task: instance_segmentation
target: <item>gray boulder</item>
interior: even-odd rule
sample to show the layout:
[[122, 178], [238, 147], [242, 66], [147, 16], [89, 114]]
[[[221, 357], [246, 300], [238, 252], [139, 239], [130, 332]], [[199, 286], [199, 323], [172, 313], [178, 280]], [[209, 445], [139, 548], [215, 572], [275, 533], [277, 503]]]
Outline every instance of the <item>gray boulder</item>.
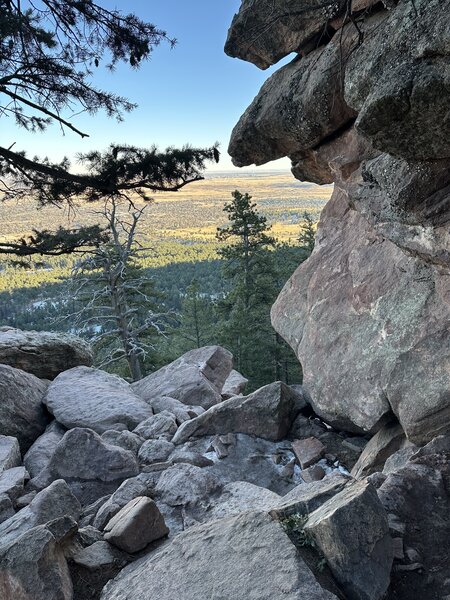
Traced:
[[5, 494], [10, 498], [13, 503], [23, 494], [25, 482], [30, 478], [24, 466], [10, 468], [0, 473], [0, 495]]
[[131, 501], [125, 506], [109, 521], [105, 527], [105, 539], [120, 549], [132, 554], [138, 552], [147, 546], [152, 542], [166, 536], [170, 532], [165, 524], [164, 519], [154, 501], [147, 497], [137, 497]]
[[71, 492], [66, 482], [62, 480], [59, 480], [54, 482], [35, 496], [31, 503], [9, 519], [0, 524], [0, 550], [8, 546], [28, 531], [40, 525], [44, 525], [61, 517], [69, 516], [76, 521], [78, 521], [81, 509], [79, 502]]
[[233, 516], [250, 510], [267, 511], [280, 503], [281, 497], [277, 494], [265, 488], [243, 481], [231, 482], [225, 486], [209, 512], [205, 513], [206, 520], [210, 520]]
[[6, 327], [1, 327], [0, 332], [0, 362], [33, 374], [42, 379], [54, 379], [58, 374], [75, 366], [84, 365], [91, 366], [93, 359], [91, 347], [83, 340], [73, 335], [65, 333], [28, 331]]
[[62, 548], [53, 534], [45, 525], [41, 525], [25, 532], [18, 540], [3, 551], [0, 557], [0, 599], [5, 600], [73, 600], [73, 589], [68, 567]]
[[175, 447], [173, 443], [163, 439], [157, 439], [155, 440], [147, 440], [141, 447], [138, 454], [138, 459], [140, 463], [147, 464], [162, 462], [166, 461], [174, 449]]
[[10, 436], [0, 435], [0, 473], [5, 470], [10, 469], [17, 466], [20, 466], [22, 462], [19, 444], [17, 438]]
[[139, 423], [152, 415], [152, 409], [136, 395], [127, 382], [119, 377], [100, 370], [87, 367], [76, 367], [60, 374], [50, 385], [45, 396], [44, 401], [48, 409], [55, 417], [57, 421], [69, 429], [76, 427], [86, 427], [92, 429], [100, 434], [108, 430], [134, 429]]
[[222, 519], [193, 528], [181, 534], [155, 556], [150, 555], [135, 565], [130, 565], [114, 580], [108, 583], [102, 592], [101, 600], [121, 600], [126, 597], [130, 600], [148, 600], [155, 598], [159, 600], [197, 600], [201, 598], [211, 598], [213, 592], [217, 598], [254, 598], [260, 600], [271, 600], [282, 597], [286, 600], [298, 600], [303, 597], [312, 600], [330, 600], [335, 597], [332, 593], [323, 590], [299, 555], [280, 525], [263, 513], [250, 512], [228, 519]]
[[217, 477], [206, 469], [187, 464], [176, 464], [163, 472], [155, 488], [156, 497], [169, 506], [181, 506], [201, 504], [203, 502], [208, 502], [213, 494], [220, 489], [221, 485]]
[[4, 436], [12, 436], [17, 438], [23, 454], [43, 432], [49, 421], [42, 402], [48, 383], [41, 380], [33, 375], [12, 367], [0, 364], [0, 434]]
[[220, 346], [208, 346], [190, 351], [175, 361], [132, 385], [134, 392], [150, 404], [156, 397], [167, 396], [178, 400], [187, 405], [197, 405], [207, 409], [221, 400], [220, 393], [226, 380], [232, 369], [232, 354]]
[[150, 491], [148, 484], [139, 476], [124, 481], [105, 503], [103, 503], [97, 512], [93, 521], [93, 526], [102, 531], [108, 521], [133, 499], [140, 496], [148, 496]]
[[44, 433], [35, 441], [24, 456], [24, 465], [32, 478], [36, 477], [47, 465], [51, 458], [57, 446], [67, 430], [56, 421], [53, 421], [46, 429]]
[[227, 399], [237, 395], [240, 395], [244, 390], [249, 380], [244, 377], [237, 371], [233, 369], [228, 377], [225, 382], [221, 394], [223, 399]]
[[164, 410], [164, 411], [152, 416], [141, 422], [139, 426], [134, 429], [134, 433], [145, 439], [152, 439], [150, 440], [158, 439], [171, 440], [178, 428], [178, 426], [174, 416], [171, 412]]
[[311, 535], [327, 562], [336, 580], [349, 600], [381, 600], [388, 589], [393, 559], [393, 548], [388, 525], [387, 515], [377, 496], [376, 490], [367, 482], [359, 482], [348, 485], [344, 490], [329, 500], [310, 515], [304, 527], [305, 532]]
[[123, 480], [138, 474], [138, 463], [134, 454], [117, 446], [105, 443], [100, 436], [90, 429], [75, 428], [68, 431], [57, 446], [47, 466], [30, 484], [40, 490], [56, 479], [65, 479], [73, 492], [80, 500], [83, 505], [89, 504], [102, 496], [115, 490]]
[[195, 417], [205, 411], [201, 406], [192, 406], [184, 404], [178, 400], [166, 396], [162, 396], [152, 400], [150, 404], [155, 414], [168, 411], [173, 414], [178, 424]]
[[280, 381], [265, 386], [245, 397], [235, 397], [224, 401], [220, 404], [211, 408], [198, 417], [183, 424], [176, 433], [172, 441], [176, 444], [181, 444], [193, 436], [202, 436], [214, 434], [240, 433], [257, 436], [269, 440], [279, 440], [286, 436], [299, 410], [304, 406], [303, 401], [290, 387]]
[[15, 512], [13, 504], [10, 497], [6, 494], [2, 493], [4, 494], [0, 494], [0, 524], [2, 523], [11, 517], [14, 516]]
[[108, 430], [102, 434], [102, 438], [106, 443], [122, 447], [123, 449], [128, 450], [136, 454], [138, 453], [140, 448], [145, 440], [138, 435], [132, 432], [126, 430], [120, 431], [112, 430]]

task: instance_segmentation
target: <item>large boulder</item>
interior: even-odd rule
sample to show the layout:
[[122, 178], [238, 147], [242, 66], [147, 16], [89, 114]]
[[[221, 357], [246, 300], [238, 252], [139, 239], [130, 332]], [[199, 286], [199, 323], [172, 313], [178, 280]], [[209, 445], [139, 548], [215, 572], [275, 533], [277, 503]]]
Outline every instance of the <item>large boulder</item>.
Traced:
[[207, 409], [221, 401], [221, 391], [227, 378], [232, 370], [232, 356], [230, 352], [218, 346], [208, 346], [190, 351], [175, 361], [133, 384], [133, 389], [135, 393], [149, 403], [158, 397], [167, 396], [178, 400], [187, 405], [197, 405]]
[[[450, 80], [448, 15], [450, 0], [387, 0], [383, 2], [363, 0], [340, 4], [332, 18], [329, 12], [332, 4], [244, 1], [230, 29], [227, 52], [266, 67], [293, 50], [298, 55], [270, 77], [232, 132], [229, 150], [235, 165], [261, 164], [288, 155], [296, 178], [319, 183], [335, 183], [334, 195], [322, 214], [314, 252], [289, 280], [274, 306], [271, 317], [275, 328], [295, 350], [304, 368], [305, 381], [315, 410], [333, 425], [350, 431], [374, 433], [395, 415], [409, 439], [419, 445], [450, 429], [448, 383], [450, 368], [450, 263], [450, 166], [448, 100]], [[356, 20], [350, 18], [349, 10], [360, 11]], [[313, 28], [322, 26], [319, 43]]]
[[58, 374], [75, 366], [84, 365], [90, 366], [93, 361], [93, 354], [89, 345], [83, 340], [76, 336], [66, 333], [27, 331], [2, 326], [0, 330], [0, 362], [23, 370], [43, 379], [54, 379]]
[[211, 408], [204, 413], [192, 420], [186, 422], [179, 428], [172, 441], [176, 444], [184, 443], [192, 436], [202, 436], [214, 434], [242, 433], [276, 441], [286, 436], [298, 412], [304, 405], [303, 397], [297, 394], [292, 388], [281, 382], [276, 382], [265, 386], [245, 397], [237, 396], [224, 401], [220, 404]]
[[310, 515], [304, 527], [305, 532], [310, 535], [325, 558], [336, 580], [342, 587], [348, 600], [381, 600], [389, 587], [393, 556], [393, 549], [389, 529], [387, 515], [378, 497], [374, 487], [369, 482], [359, 482], [347, 486], [344, 490], [329, 500]]
[[160, 600], [197, 600], [201, 598], [254, 598], [260, 600], [272, 600], [279, 597], [288, 600], [331, 600], [337, 597], [322, 588], [301, 558], [280, 525], [264, 513], [248, 512], [236, 517], [214, 521], [188, 530], [175, 538], [172, 543], [154, 556], [150, 555], [137, 563], [124, 569], [117, 578], [106, 585], [100, 600], [148, 600], [156, 598]]
[[79, 499], [84, 506], [108, 493], [113, 492], [126, 479], [137, 475], [139, 471], [137, 460], [134, 454], [118, 446], [114, 446], [104, 442], [100, 436], [90, 429], [75, 428], [68, 431], [63, 437], [57, 446], [48, 464], [30, 484], [40, 490], [56, 479], [65, 479], [73, 492]]
[[67, 428], [82, 427], [90, 428], [100, 434], [108, 430], [134, 429], [139, 423], [153, 414], [151, 408], [134, 393], [128, 383], [119, 377], [100, 370], [82, 366], [73, 368], [60, 374], [49, 386], [44, 401], [49, 411], [55, 416], [56, 420]]
[[332, 425], [352, 431], [376, 432], [395, 412], [408, 437], [415, 442], [420, 443], [449, 428], [448, 373], [450, 362], [450, 305], [444, 301], [450, 285], [448, 275], [414, 257], [407, 255], [395, 245], [378, 234], [359, 213], [351, 208], [345, 193], [337, 189], [323, 212], [313, 255], [299, 267], [282, 291], [272, 310], [272, 320], [275, 327], [297, 352], [303, 367], [305, 384], [310, 392], [314, 409]]
[[93, 521], [93, 526], [101, 531], [109, 521], [126, 505], [135, 498], [149, 495], [149, 487], [139, 476], [125, 480], [103, 505], [98, 510]]
[[49, 421], [48, 415], [42, 402], [48, 383], [41, 380], [35, 376], [10, 366], [0, 364], [0, 434], [4, 436], [12, 436], [17, 438], [22, 452], [26, 452], [32, 444], [44, 431]]

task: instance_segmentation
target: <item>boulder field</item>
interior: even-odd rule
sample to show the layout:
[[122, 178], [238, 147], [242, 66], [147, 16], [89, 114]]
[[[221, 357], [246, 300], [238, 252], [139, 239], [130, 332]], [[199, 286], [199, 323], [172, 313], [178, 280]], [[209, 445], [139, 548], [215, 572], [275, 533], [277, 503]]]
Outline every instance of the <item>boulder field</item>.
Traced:
[[[320, 600], [442, 599], [450, 594], [448, 572], [450, 528], [449, 509], [449, 473], [450, 436], [441, 434], [426, 444], [413, 444], [396, 420], [383, 425], [373, 437], [341, 431], [317, 417], [302, 386], [275, 382], [244, 396], [244, 378], [232, 370], [232, 356], [224, 348], [214, 346], [194, 350], [135, 384], [84, 365], [71, 364], [50, 382], [10, 365], [0, 368], [0, 599], [5, 600], [194, 600], [198, 598]], [[21, 425], [15, 433], [10, 424], [16, 422]]]

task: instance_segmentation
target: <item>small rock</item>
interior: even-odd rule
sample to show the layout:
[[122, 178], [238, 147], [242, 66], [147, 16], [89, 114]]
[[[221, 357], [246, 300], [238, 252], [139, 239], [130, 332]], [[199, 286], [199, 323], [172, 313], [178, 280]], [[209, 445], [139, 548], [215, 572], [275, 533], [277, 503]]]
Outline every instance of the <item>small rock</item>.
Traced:
[[34, 490], [33, 490], [28, 493], [22, 496], [17, 499], [15, 504], [17, 509], [19, 510], [29, 505], [36, 495], [38, 491]]
[[15, 514], [14, 508], [11, 500], [9, 496], [5, 494], [0, 494], [0, 524], [7, 520]]
[[307, 483], [313, 482], [314, 481], [318, 481], [323, 479], [325, 475], [325, 472], [321, 465], [316, 464], [304, 470], [302, 470], [301, 475], [302, 479]]
[[21, 462], [21, 457], [19, 444], [17, 438], [10, 436], [0, 435], [0, 473], [5, 470], [20, 466], [22, 461]]
[[4, 471], [0, 475], [0, 494], [4, 494], [8, 495], [13, 503], [18, 499], [23, 492], [25, 481], [30, 479], [25, 467], [15, 467]]
[[218, 458], [222, 459], [228, 456], [228, 451], [224, 443], [221, 442], [220, 437], [221, 436], [215, 436], [212, 441], [211, 444], [213, 449], [216, 453]]
[[105, 539], [119, 548], [127, 552], [132, 553], [138, 552], [144, 548], [150, 543], [167, 535], [169, 531], [165, 524], [164, 519], [154, 501], [147, 497], [138, 497], [131, 501], [116, 514], [108, 523], [105, 527]]
[[72, 561], [78, 565], [83, 567], [91, 571], [114, 567], [122, 567], [127, 564], [127, 560], [110, 544], [105, 541], [97, 541], [85, 548], [80, 549], [72, 555]]
[[244, 377], [237, 371], [233, 369], [226, 380], [222, 389], [221, 395], [223, 399], [228, 399], [235, 396], [242, 394], [249, 380]]
[[175, 464], [180, 463], [185, 463], [193, 465], [201, 468], [210, 466], [214, 464], [214, 462], [208, 458], [197, 452], [190, 451], [181, 449], [177, 449], [169, 457], [171, 462]]
[[144, 442], [143, 438], [136, 434], [126, 430], [120, 431], [112, 430], [108, 430], [101, 435], [102, 439], [109, 444], [119, 446], [126, 450], [129, 450], [136, 454], [138, 453], [140, 448]]
[[57, 446], [67, 431], [64, 427], [54, 420], [48, 426], [45, 431], [32, 445], [24, 456], [24, 464], [32, 479], [37, 476], [48, 464]]
[[306, 469], [315, 463], [323, 457], [326, 450], [323, 444], [317, 439], [313, 437], [312, 437], [292, 442], [292, 448], [302, 469]]
[[399, 424], [394, 422], [381, 428], [371, 439], [367, 444], [351, 472], [352, 476], [357, 479], [362, 478], [376, 471], [381, 471], [386, 460], [404, 444], [406, 437], [402, 428]]

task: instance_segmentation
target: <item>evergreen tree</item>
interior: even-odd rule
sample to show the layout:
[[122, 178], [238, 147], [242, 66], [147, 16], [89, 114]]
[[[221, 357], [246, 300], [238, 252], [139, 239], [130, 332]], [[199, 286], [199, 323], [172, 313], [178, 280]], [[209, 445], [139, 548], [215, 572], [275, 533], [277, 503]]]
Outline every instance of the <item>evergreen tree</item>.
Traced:
[[[121, 60], [135, 69], [150, 56], [154, 47], [164, 41], [174, 44], [165, 32], [131, 14], [125, 14], [104, 7], [92, 0], [45, 0], [25, 1], [0, 0], [0, 114], [14, 118], [17, 126], [32, 132], [42, 132], [53, 123], [84, 138], [89, 134], [79, 129], [72, 117], [77, 111], [93, 114], [103, 109], [108, 116], [121, 120], [124, 114], [136, 106], [122, 96], [96, 88], [91, 79], [95, 70], [102, 64], [112, 70]], [[103, 153], [94, 152], [81, 157], [87, 172], [74, 172], [66, 158], [55, 164], [44, 158], [28, 158], [24, 152], [16, 149], [13, 142], [0, 147], [0, 196], [3, 200], [12, 198], [35, 199], [39, 205], [73, 203], [77, 199], [90, 200], [117, 198], [135, 191], [142, 195], [156, 191], [175, 191], [192, 181], [201, 180], [205, 161], [218, 158], [217, 148], [169, 150], [161, 153], [154, 148], [145, 149], [116, 145]], [[51, 255], [69, 253], [90, 244], [102, 244], [102, 233], [98, 227], [66, 230], [61, 228], [55, 235], [47, 229], [17, 241], [0, 243], [0, 254], [14, 254], [22, 257], [37, 254]]]
[[178, 356], [189, 350], [202, 347], [210, 344], [214, 342], [215, 335], [215, 308], [213, 303], [209, 297], [204, 293], [200, 292], [200, 287], [197, 279], [193, 279], [192, 283], [187, 287], [186, 292], [182, 300], [181, 310], [177, 324], [172, 330], [171, 339], [171, 347]]
[[298, 242], [301, 247], [305, 248], [309, 256], [312, 252], [314, 248], [315, 242], [316, 230], [317, 226], [310, 213], [305, 211], [303, 214], [303, 218], [304, 220], [300, 227], [300, 231], [298, 239]]

